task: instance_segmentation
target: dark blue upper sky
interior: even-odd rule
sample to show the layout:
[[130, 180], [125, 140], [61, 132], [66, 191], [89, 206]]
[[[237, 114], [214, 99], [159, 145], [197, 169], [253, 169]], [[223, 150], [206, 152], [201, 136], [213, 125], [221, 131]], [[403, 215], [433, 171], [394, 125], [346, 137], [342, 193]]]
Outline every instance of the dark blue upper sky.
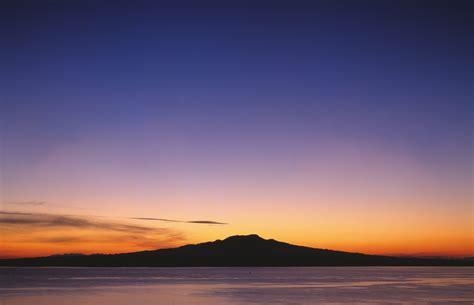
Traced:
[[[3, 47], [2, 80], [5, 160], [13, 172], [20, 167], [27, 169], [46, 157], [59, 146], [93, 136], [100, 130], [106, 135], [132, 130], [154, 133], [143, 125], [159, 121], [168, 138], [182, 137], [198, 150], [208, 143], [240, 149], [256, 147], [263, 141], [278, 142], [276, 149], [293, 154], [295, 138], [321, 147], [332, 141], [351, 141], [362, 147], [368, 145], [407, 154], [426, 163], [462, 172], [472, 159], [472, 101], [473, 41], [472, 4], [466, 1], [171, 1], [5, 1], [2, 7]], [[126, 159], [136, 157], [128, 153]]]
[[5, 5], [1, 24], [7, 29], [2, 48], [6, 53], [2, 70], [8, 130], [7, 141], [39, 140], [47, 145], [82, 132], [92, 132], [94, 128], [111, 124], [133, 124], [144, 117], [191, 116], [190, 124], [197, 115], [211, 120], [231, 117], [245, 124], [264, 124], [266, 120], [292, 125], [307, 124], [303, 129], [309, 132], [314, 128], [330, 129], [353, 136], [372, 137], [417, 149], [437, 150], [454, 149], [472, 136], [472, 5], [467, 1], [219, 1], [212, 2], [106, 1], [14, 1], [15, 5]]

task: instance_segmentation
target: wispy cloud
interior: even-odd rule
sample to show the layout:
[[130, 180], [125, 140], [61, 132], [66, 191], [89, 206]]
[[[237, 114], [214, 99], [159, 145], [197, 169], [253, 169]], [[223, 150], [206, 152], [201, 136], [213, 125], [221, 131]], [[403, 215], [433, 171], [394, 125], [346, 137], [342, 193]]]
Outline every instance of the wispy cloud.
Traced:
[[228, 223], [221, 222], [209, 220], [192, 220], [186, 221], [180, 220], [166, 219], [160, 218], [140, 217], [132, 217], [128, 219], [131, 219], [136, 220], [155, 221], [167, 222], [184, 223], [201, 224], [220, 225], [227, 225]]
[[0, 211], [0, 225], [4, 224], [22, 226], [34, 226], [37, 228], [75, 228], [96, 229], [113, 231], [128, 232], [142, 233], [159, 230], [159, 229], [150, 227], [119, 223], [115, 222], [97, 221], [96, 219], [88, 218], [83, 216], [69, 215], [46, 214], [38, 213], [26, 213], [18, 212]]
[[[69, 252], [95, 253], [100, 252], [112, 253], [148, 250], [178, 246], [186, 242], [186, 237], [179, 229], [161, 226], [151, 222], [174, 223], [182, 223], [208, 225], [226, 225], [226, 223], [212, 220], [180, 220], [163, 218], [143, 217], [117, 217], [89, 216], [74, 214], [57, 214], [18, 210], [0, 210], [0, 231], [2, 235], [2, 243], [0, 243], [0, 251], [3, 256], [16, 257], [44, 255]], [[35, 252], [30, 249], [37, 249], [42, 252]], [[24, 205], [34, 207], [34, 203]], [[36, 205], [45, 204], [37, 202]]]
[[[35, 236], [33, 240], [37, 243], [57, 245], [73, 245], [82, 244], [86, 245], [92, 243], [111, 244], [111, 243], [127, 245], [132, 245], [144, 248], [145, 249], [156, 249], [158, 245], [162, 244], [165, 242], [173, 242], [185, 240], [181, 233], [169, 234], [164, 238], [161, 235], [159, 239], [157, 236], [138, 235], [131, 233], [129, 234], [112, 235], [103, 234], [93, 235], [77, 236], [73, 234], [63, 234], [56, 236]], [[28, 238], [20, 239], [21, 242], [29, 242]]]
[[[84, 247], [87, 251], [87, 244], [92, 243], [123, 244], [124, 247], [132, 245], [150, 249], [158, 248], [163, 245], [167, 246], [171, 244], [181, 243], [185, 238], [184, 234], [177, 230], [169, 228], [164, 228], [133, 224], [113, 219], [105, 219], [101, 217], [74, 215], [66, 215], [9, 211], [0, 211], [0, 231], [4, 233], [6, 237], [22, 243], [67, 244], [84, 244]], [[42, 234], [47, 231], [49, 234]]]

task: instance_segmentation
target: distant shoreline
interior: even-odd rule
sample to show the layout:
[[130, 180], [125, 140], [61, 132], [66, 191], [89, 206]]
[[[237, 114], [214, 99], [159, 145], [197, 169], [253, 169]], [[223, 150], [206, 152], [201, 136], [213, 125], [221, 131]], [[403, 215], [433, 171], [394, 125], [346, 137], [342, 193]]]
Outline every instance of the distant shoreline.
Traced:
[[229, 237], [224, 240], [219, 240], [174, 248], [117, 254], [65, 255], [56, 255], [45, 257], [32, 258], [4, 259], [0, 260], [0, 266], [21, 267], [158, 267], [180, 268], [203, 267], [306, 267], [412, 267], [447, 266], [470, 267], [474, 266], [474, 258], [454, 259], [423, 258], [409, 257], [396, 257], [364, 254], [312, 248], [294, 245], [270, 239], [264, 239], [254, 233], [250, 235], [238, 235]]

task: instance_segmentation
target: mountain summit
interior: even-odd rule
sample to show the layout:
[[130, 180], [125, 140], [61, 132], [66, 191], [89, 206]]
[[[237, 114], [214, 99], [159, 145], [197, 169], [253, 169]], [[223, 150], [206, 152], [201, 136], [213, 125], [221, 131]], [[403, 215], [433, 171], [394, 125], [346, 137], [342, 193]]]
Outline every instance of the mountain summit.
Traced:
[[122, 267], [145, 266], [155, 267], [202, 266], [388, 266], [443, 265], [474, 265], [470, 260], [431, 259], [392, 257], [320, 249], [298, 246], [270, 239], [265, 239], [255, 234], [231, 236], [225, 239], [174, 248], [109, 255], [101, 254], [78, 256], [54, 256], [35, 258], [13, 259], [0, 260], [0, 266], [118, 266]]

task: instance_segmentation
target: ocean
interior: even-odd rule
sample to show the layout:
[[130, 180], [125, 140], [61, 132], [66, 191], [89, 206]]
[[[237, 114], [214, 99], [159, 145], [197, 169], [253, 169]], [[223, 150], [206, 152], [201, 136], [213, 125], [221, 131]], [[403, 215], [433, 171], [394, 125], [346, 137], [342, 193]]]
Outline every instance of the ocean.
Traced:
[[60, 267], [28, 268], [0, 267], [0, 305], [191, 305], [279, 304], [470, 304], [474, 304], [474, 267], [304, 267], [194, 268], [66, 268]]

